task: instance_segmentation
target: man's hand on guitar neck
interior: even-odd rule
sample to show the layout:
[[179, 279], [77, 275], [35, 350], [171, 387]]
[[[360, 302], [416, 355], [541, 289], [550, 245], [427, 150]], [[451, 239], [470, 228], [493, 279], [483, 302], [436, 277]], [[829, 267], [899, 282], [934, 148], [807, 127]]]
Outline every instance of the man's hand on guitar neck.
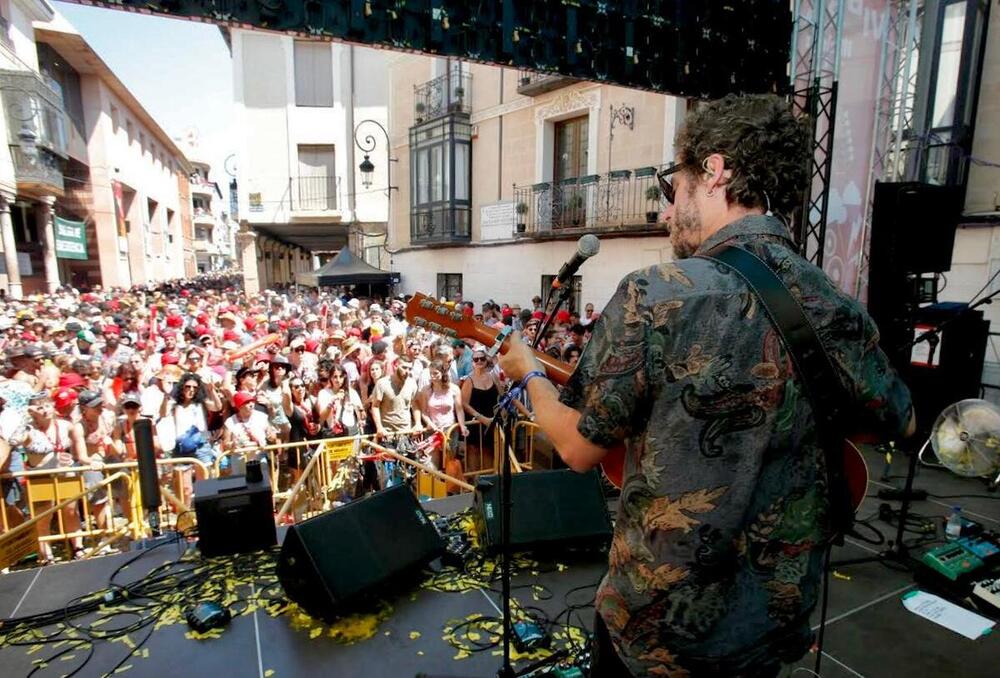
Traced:
[[[585, 472], [597, 465], [608, 451], [592, 443], [581, 435], [577, 429], [581, 414], [560, 402], [557, 388], [547, 379], [535, 378], [529, 381], [527, 388], [535, 418], [535, 423], [542, 428], [565, 463], [575, 471]], [[499, 357], [499, 364], [505, 375], [512, 380], [519, 381], [530, 372], [537, 370], [544, 372], [544, 366], [538, 361], [530, 347], [522, 341], [520, 333], [515, 332], [507, 340], [508, 344], [506, 352]]]
[[537, 358], [529, 345], [524, 342], [519, 332], [513, 332], [506, 341], [506, 350], [499, 358], [499, 364], [506, 377], [514, 381], [521, 381], [525, 375], [532, 371], [538, 371], [545, 372], [545, 367]]

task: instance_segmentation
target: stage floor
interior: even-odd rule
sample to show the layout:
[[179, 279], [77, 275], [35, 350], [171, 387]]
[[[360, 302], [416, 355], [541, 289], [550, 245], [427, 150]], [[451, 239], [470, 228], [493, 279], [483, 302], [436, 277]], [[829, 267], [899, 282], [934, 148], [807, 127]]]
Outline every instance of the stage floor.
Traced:
[[[218, 637], [196, 639], [182, 620], [165, 620], [143, 641], [150, 627], [116, 640], [94, 643], [93, 655], [76, 675], [98, 676], [114, 670], [135, 644], [141, 646], [118, 670], [130, 676], [258, 676], [265, 678], [311, 674], [365, 678], [409, 676], [419, 672], [459, 676], [493, 676], [499, 664], [498, 649], [467, 653], [459, 651], [445, 640], [446, 629], [474, 616], [499, 617], [499, 596], [489, 590], [441, 591], [415, 587], [392, 597], [380, 622], [368, 617], [360, 623], [378, 623], [371, 637], [347, 645], [329, 636], [331, 628], [296, 615], [276, 614], [262, 602], [251, 559], [243, 559], [236, 587], [243, 593], [243, 610]], [[822, 678], [909, 676], [916, 678], [997, 676], [1000, 663], [1000, 630], [973, 642], [908, 612], [902, 607], [901, 596], [914, 587], [912, 575], [874, 562], [837, 568], [840, 575], [830, 578], [830, 603]], [[11, 573], [0, 577], [0, 615], [7, 618], [60, 609], [74, 597], [106, 588], [110, 573], [135, 554], [120, 555]], [[602, 557], [565, 558], [524, 568], [514, 581], [514, 595], [519, 604], [539, 608], [552, 618], [571, 605], [592, 602], [594, 588], [606, 567]], [[2, 676], [26, 676], [47, 661], [38, 676], [67, 675], [85, 662], [86, 651], [40, 643], [15, 647], [5, 643], [0, 648]], [[957, 502], [968, 517], [983, 523], [989, 529], [1000, 530], [1000, 501], [993, 499], [933, 499], [915, 504], [916, 514], [944, 517]], [[986, 494], [983, 484], [934, 470], [921, 470], [917, 485], [937, 495]], [[125, 570], [117, 582], [136, 581], [156, 566], [179, 558], [180, 546], [168, 545], [153, 550]], [[834, 560], [874, 555], [880, 548], [853, 539], [834, 552]], [[428, 503], [430, 509], [445, 515], [469, 505], [468, 495]], [[589, 629], [594, 611], [590, 607], [574, 613], [572, 621]], [[466, 629], [454, 632], [465, 644], [486, 639]], [[880, 500], [868, 498], [859, 515], [876, 513]], [[872, 453], [865, 454], [876, 477], [884, 463]], [[874, 521], [888, 536], [895, 533], [887, 524]], [[869, 491], [872, 495], [885, 484], [875, 480]], [[814, 658], [808, 657], [799, 664], [810, 669]], [[901, 474], [906, 470], [898, 463], [892, 474]]]

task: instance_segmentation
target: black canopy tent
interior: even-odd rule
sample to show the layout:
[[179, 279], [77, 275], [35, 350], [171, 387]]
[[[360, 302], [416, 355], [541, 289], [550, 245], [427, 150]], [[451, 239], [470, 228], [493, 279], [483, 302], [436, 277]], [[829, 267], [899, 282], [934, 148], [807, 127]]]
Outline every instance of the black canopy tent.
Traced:
[[369, 285], [369, 292], [374, 285], [394, 285], [400, 283], [400, 273], [385, 271], [372, 266], [362, 260], [357, 258], [345, 246], [333, 259], [314, 271], [297, 274], [296, 279], [299, 284], [310, 286], [325, 287], [343, 285]]

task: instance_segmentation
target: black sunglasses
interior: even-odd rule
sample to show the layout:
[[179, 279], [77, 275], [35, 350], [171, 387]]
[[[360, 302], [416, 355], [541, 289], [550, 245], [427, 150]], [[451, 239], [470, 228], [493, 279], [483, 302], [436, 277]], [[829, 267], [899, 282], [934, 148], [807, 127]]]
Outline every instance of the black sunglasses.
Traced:
[[682, 170], [685, 166], [682, 162], [657, 172], [656, 176], [661, 192], [668, 203], [673, 204], [675, 196], [674, 189], [671, 182], [668, 178], [671, 175]]
[[486, 362], [488, 358], [484, 357], [474, 357], [471, 361], [475, 363], [482, 362]]

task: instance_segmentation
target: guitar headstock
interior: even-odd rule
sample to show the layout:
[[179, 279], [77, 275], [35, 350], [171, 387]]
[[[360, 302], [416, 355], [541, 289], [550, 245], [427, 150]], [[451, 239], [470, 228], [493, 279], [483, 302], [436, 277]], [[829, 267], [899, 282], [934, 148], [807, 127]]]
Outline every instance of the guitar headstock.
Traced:
[[497, 332], [463, 314], [458, 308], [442, 303], [427, 295], [416, 293], [407, 304], [405, 314], [407, 321], [414, 325], [451, 338], [471, 339], [486, 344], [492, 343]]

